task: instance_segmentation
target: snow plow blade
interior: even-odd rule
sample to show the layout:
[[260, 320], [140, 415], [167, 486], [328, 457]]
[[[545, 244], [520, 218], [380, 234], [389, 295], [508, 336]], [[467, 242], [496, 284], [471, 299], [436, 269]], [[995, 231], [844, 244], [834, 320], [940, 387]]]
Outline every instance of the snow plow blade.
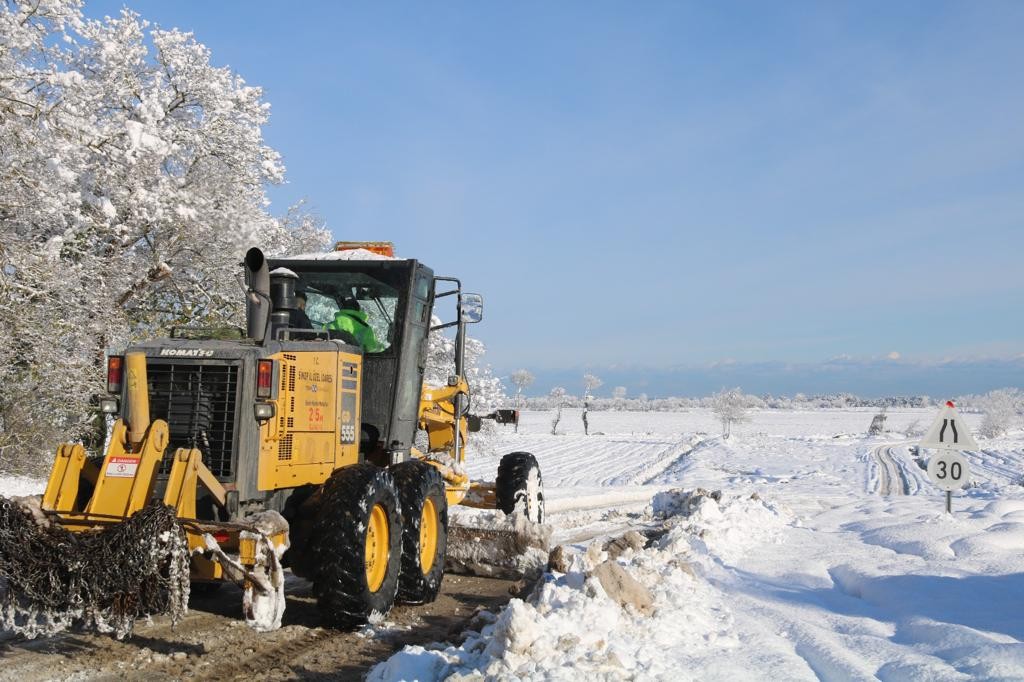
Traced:
[[499, 511], [476, 514], [460, 514], [453, 517], [448, 533], [448, 542], [446, 560], [446, 571], [457, 573], [514, 580], [535, 578], [546, 569], [550, 550], [551, 526], [530, 522], [522, 513], [514, 513], [507, 516]]

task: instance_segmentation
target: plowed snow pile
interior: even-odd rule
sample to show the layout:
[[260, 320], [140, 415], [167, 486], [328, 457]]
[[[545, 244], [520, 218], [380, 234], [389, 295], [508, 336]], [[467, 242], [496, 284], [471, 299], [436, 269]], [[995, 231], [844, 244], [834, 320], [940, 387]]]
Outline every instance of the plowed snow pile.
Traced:
[[[642, 550], [627, 549], [614, 560], [595, 543], [587, 551], [569, 554], [567, 572], [552, 571], [527, 601], [514, 599], [499, 616], [484, 615], [480, 620], [486, 624], [458, 647], [435, 648], [409, 647], [374, 669], [368, 680], [468, 678], [481, 674], [489, 678], [514, 680], [538, 676], [548, 679], [621, 678], [629, 675], [686, 679], [681, 667], [694, 665], [694, 653], [699, 651], [705, 665], [716, 664], [723, 674], [743, 675], [742, 666], [729, 666], [722, 654], [738, 646], [732, 615], [719, 594], [701, 578], [707, 566], [722, 560], [721, 551], [734, 558], [753, 547], [772, 542], [787, 517], [763, 502], [749, 497], [720, 500], [676, 490], [657, 495], [650, 511], [664, 518], [664, 534]], [[618, 564], [628, 577], [619, 582], [606, 579], [608, 561]]]

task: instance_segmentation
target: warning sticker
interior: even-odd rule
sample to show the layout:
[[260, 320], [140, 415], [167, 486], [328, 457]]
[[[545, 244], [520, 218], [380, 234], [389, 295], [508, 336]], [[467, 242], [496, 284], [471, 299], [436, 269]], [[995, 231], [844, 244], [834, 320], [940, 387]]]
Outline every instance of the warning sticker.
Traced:
[[130, 478], [135, 476], [139, 464], [140, 458], [134, 457], [111, 457], [106, 468], [106, 477], [119, 477]]

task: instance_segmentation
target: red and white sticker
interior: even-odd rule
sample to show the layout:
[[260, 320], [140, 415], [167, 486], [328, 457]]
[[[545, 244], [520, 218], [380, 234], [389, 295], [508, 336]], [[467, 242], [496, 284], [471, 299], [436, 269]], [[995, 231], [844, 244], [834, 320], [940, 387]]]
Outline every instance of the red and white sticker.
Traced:
[[131, 478], [135, 476], [141, 458], [133, 457], [115, 457], [110, 458], [106, 467], [106, 477]]

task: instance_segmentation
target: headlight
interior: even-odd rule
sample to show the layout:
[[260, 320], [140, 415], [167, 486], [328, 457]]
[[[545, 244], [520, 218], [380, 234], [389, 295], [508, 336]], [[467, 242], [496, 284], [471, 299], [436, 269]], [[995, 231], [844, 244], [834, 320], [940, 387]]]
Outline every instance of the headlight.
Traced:
[[119, 410], [118, 399], [116, 398], [101, 398], [99, 404], [101, 413], [106, 414], [117, 414]]
[[276, 412], [275, 405], [274, 403], [266, 403], [260, 402], [255, 404], [254, 413], [257, 420], [264, 421], [273, 418]]

